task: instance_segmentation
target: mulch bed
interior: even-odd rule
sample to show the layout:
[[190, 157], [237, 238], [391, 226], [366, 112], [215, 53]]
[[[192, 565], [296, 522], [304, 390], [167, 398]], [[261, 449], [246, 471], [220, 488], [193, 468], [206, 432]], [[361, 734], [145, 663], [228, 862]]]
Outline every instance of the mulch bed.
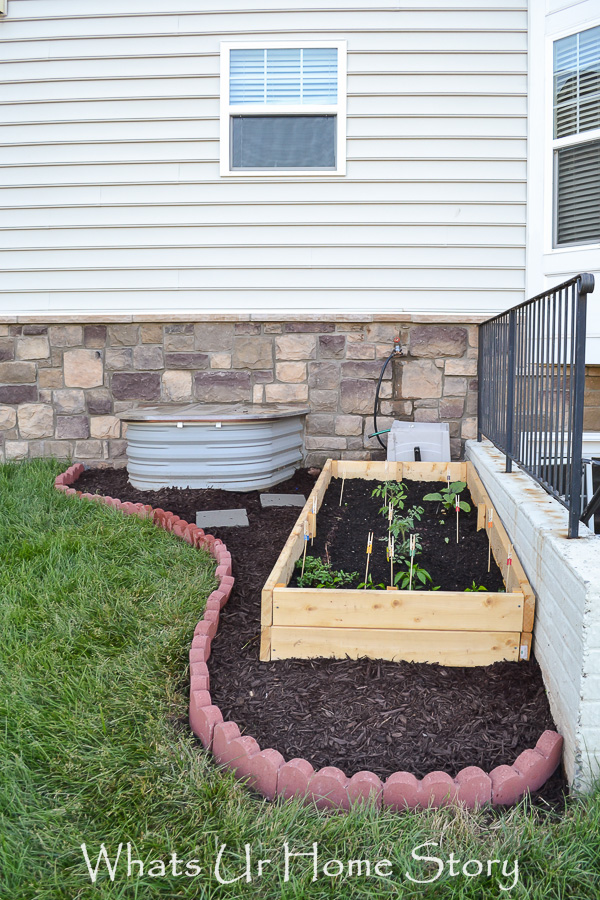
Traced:
[[[483, 586], [489, 591], [505, 590], [501, 573], [492, 555], [488, 574], [488, 540], [484, 529], [477, 531], [477, 511], [466, 489], [460, 497], [470, 503], [470, 512], [459, 511], [459, 541], [456, 540], [456, 512], [444, 510], [441, 502], [423, 500], [424, 496], [445, 489], [445, 483], [406, 481], [407, 496], [398, 515], [405, 516], [414, 505], [424, 510], [421, 520], [415, 522], [415, 530], [419, 535], [423, 550], [415, 556], [415, 562], [431, 575], [432, 581], [425, 589], [437, 586], [449, 591], [464, 591], [473, 585]], [[317, 517], [317, 534], [312, 545], [307, 547], [307, 554], [325, 559], [329, 556], [332, 569], [350, 573], [358, 570], [358, 577], [350, 584], [343, 584], [343, 588], [355, 588], [364, 580], [368, 531], [374, 531], [373, 549], [369, 566], [369, 573], [374, 584], [390, 585], [390, 566], [386, 559], [388, 516], [379, 512], [383, 505], [382, 497], [372, 497], [372, 492], [379, 482], [359, 479], [347, 479], [341, 494], [341, 479], [332, 479]], [[393, 573], [408, 569], [407, 565], [395, 565]], [[417, 589], [423, 586], [415, 579], [412, 588]], [[296, 584], [297, 573], [291, 585]]]
[[[77, 482], [77, 489], [161, 507], [192, 523], [199, 509], [247, 508], [250, 528], [218, 528], [212, 532], [226, 543], [232, 554], [236, 584], [229, 602], [222, 611], [220, 628], [213, 642], [209, 664], [213, 702], [220, 707], [226, 720], [231, 719], [263, 746], [278, 749], [286, 758], [305, 757], [316, 768], [333, 764], [350, 775], [365, 768], [384, 778], [401, 769], [421, 777], [433, 770], [443, 770], [454, 776], [465, 766], [476, 765], [488, 771], [500, 764], [511, 764], [519, 753], [534, 746], [544, 729], [555, 729], [538, 664], [533, 658], [527, 663], [500, 662], [488, 667], [458, 668], [435, 665], [369, 660], [290, 660], [259, 662], [260, 600], [262, 588], [298, 516], [298, 508], [261, 508], [258, 492], [239, 493], [214, 490], [165, 489], [143, 492], [129, 486], [126, 469], [88, 469]], [[560, 771], [534, 797], [535, 803], [561, 808], [567, 788]], [[316, 479], [301, 469], [292, 478], [272, 491], [309, 494]], [[359, 570], [362, 554], [351, 567]], [[460, 576], [461, 590], [469, 579]]]

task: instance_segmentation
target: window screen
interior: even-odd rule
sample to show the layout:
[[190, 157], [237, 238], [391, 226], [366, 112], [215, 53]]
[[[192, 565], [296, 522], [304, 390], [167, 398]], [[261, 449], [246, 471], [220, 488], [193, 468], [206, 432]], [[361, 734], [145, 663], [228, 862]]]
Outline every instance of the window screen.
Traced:
[[592, 141], [557, 150], [557, 227], [556, 244], [596, 242], [600, 241], [600, 141]]
[[329, 168], [336, 169], [336, 115], [236, 116], [231, 117], [231, 169], [248, 168]]

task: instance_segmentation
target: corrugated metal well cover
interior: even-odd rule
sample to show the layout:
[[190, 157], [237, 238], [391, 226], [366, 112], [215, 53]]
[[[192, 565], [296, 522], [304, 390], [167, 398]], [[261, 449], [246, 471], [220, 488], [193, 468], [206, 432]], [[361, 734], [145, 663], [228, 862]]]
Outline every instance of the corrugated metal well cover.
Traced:
[[141, 407], [120, 413], [120, 418], [128, 423], [127, 438], [128, 471], [130, 483], [139, 490], [158, 490], [163, 487], [216, 488], [235, 491], [245, 491], [268, 488], [290, 477], [302, 459], [303, 439], [303, 418], [309, 411], [309, 407], [278, 404], [210, 404], [194, 403]]

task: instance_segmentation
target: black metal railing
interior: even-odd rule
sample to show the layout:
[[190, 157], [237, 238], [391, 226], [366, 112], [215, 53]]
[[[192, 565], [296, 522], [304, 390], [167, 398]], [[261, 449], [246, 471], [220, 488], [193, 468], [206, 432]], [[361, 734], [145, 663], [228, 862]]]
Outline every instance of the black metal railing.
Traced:
[[485, 322], [479, 328], [478, 387], [478, 440], [485, 436], [506, 455], [506, 471], [510, 473], [513, 460], [569, 510], [568, 537], [578, 537], [578, 522], [582, 513], [582, 445], [585, 367], [586, 305], [588, 294], [594, 290], [594, 276], [581, 274]]

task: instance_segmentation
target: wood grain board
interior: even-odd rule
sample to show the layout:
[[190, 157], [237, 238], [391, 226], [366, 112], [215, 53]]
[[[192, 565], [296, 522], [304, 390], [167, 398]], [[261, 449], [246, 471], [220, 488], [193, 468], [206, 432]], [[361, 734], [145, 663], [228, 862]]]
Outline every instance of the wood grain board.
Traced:
[[468, 631], [521, 631], [523, 619], [523, 597], [521, 593], [496, 593], [488, 592], [464, 593], [454, 592], [361, 590], [284, 588], [276, 587], [273, 593], [273, 625], [290, 626], [312, 626], [336, 628], [461, 630]]
[[450, 666], [485, 666], [501, 660], [518, 661], [520, 633], [448, 631], [344, 628], [309, 628], [273, 626], [271, 633], [272, 648], [271, 659], [332, 657], [357, 659], [364, 656], [389, 660], [406, 660], [412, 662], [435, 662]]

